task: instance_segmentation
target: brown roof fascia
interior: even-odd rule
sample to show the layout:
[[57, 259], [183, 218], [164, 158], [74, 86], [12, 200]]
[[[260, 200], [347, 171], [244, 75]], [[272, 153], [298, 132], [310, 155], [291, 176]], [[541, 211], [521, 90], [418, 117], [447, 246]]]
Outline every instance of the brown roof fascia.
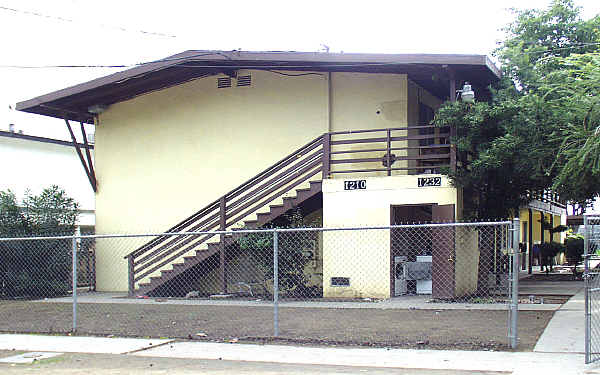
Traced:
[[[383, 54], [349, 53], [297, 52], [286, 52], [270, 51], [266, 52], [234, 51], [190, 50], [175, 55], [103, 77], [33, 98], [16, 104], [16, 110], [35, 112], [34, 108], [39, 106], [52, 109], [57, 114], [62, 110], [58, 108], [52, 108], [52, 102], [74, 96], [107, 85], [124, 82], [130, 79], [137, 78], [151, 72], [155, 72], [178, 65], [191, 62], [215, 63], [215, 65], [226, 67], [239, 61], [242, 66], [255, 61], [259, 66], [269, 62], [281, 65], [281, 69], [291, 69], [289, 63], [319, 64], [320, 69], [346, 64], [401, 65], [423, 64], [436, 65], [462, 65], [483, 66], [492, 72], [494, 76], [500, 78], [500, 72], [486, 55], [447, 54]], [[89, 114], [79, 113], [78, 116], [92, 116]], [[270, 69], [278, 69], [270, 65]], [[65, 112], [64, 117], [69, 115]]]
[[270, 61], [289, 62], [328, 63], [373, 63], [404, 64], [471, 65], [480, 65], [487, 66], [488, 62], [490, 61], [486, 55], [452, 54], [380, 54], [358, 53], [334, 53], [312, 52], [286, 52], [270, 51], [264, 52], [242, 51], [187, 51], [183, 54], [204, 54], [215, 53], [198, 60], [207, 61], [229, 59], [229, 60], [266, 62]]
[[62, 89], [46, 94], [24, 101], [17, 103], [16, 110], [22, 110], [62, 98], [75, 95], [108, 84], [126, 80], [150, 72], [159, 70], [169, 66], [181, 63], [187, 52], [171, 56], [159, 61], [150, 63], [95, 79], [87, 82]]

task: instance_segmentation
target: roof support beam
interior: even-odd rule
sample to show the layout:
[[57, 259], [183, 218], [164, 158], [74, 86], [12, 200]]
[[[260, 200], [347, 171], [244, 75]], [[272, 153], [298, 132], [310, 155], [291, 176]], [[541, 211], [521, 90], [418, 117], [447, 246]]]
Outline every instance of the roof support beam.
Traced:
[[70, 124], [69, 120], [65, 117], [65, 121], [66, 125], [71, 137], [73, 145], [78, 155], [91, 186], [94, 192], [97, 192], [97, 183], [87, 140], [84, 129], [83, 123], [81, 123], [81, 128], [87, 155], [89, 165], [87, 164], [81, 151], [81, 148], [75, 137], [74, 133]]
[[[81, 130], [86, 152], [87, 163], [90, 174], [92, 177], [94, 181], [94, 186], [98, 187], [97, 186], [97, 183], [95, 175], [95, 172], [91, 155], [89, 144], [87, 139], [87, 135], [84, 127], [84, 123], [80, 121]], [[96, 192], [96, 189], [94, 189], [94, 192]]]

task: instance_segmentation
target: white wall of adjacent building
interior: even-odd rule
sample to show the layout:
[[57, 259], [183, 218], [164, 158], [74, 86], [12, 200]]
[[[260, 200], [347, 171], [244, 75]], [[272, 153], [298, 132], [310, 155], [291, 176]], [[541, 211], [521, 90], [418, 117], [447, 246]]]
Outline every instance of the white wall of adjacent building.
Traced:
[[78, 202], [81, 210], [78, 223], [81, 226], [95, 226], [95, 196], [75, 150], [72, 146], [62, 145], [17, 138], [0, 136], [0, 190], [5, 191], [9, 189], [14, 192], [20, 201], [28, 190], [33, 194], [39, 194], [43, 189], [53, 185], [57, 185]]

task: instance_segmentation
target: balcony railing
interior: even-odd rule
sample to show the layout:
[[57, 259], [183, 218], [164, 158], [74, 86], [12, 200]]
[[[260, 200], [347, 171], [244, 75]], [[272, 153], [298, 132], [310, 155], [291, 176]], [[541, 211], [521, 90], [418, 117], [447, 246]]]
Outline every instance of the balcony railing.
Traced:
[[455, 148], [450, 143], [450, 132], [448, 128], [442, 128], [431, 126], [410, 126], [410, 127], [379, 129], [341, 131], [326, 133], [324, 137], [325, 169], [328, 176], [333, 178], [337, 175], [362, 174], [385, 175], [389, 176], [397, 174], [421, 174], [440, 173], [442, 168], [454, 169], [456, 165], [456, 155]]
[[536, 191], [527, 193], [527, 198], [531, 200], [537, 200], [545, 203], [549, 203], [555, 206], [562, 208], [566, 208], [567, 204], [559, 195], [559, 194], [550, 189], [546, 189], [542, 191]]

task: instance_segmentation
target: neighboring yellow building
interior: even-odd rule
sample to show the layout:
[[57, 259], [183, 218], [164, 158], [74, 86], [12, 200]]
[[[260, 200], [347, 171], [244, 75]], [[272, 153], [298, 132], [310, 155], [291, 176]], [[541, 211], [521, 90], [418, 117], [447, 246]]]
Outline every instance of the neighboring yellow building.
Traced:
[[[426, 220], [457, 220], [462, 216], [462, 195], [440, 172], [441, 167], [456, 167], [456, 153], [449, 141], [451, 130], [429, 126], [434, 113], [445, 100], [455, 100], [456, 88], [469, 80], [481, 101], [489, 97], [488, 85], [499, 78], [499, 72], [485, 55], [405, 55], [219, 51], [188, 51], [175, 56], [19, 103], [19, 110], [96, 125], [94, 168], [89, 171], [97, 181], [96, 204], [96, 233], [134, 233], [211, 230], [261, 226], [270, 223], [292, 207], [303, 206], [318, 217], [324, 227], [386, 225], [417, 219], [415, 206], [431, 212]], [[150, 243], [143, 239], [129, 241], [127, 247], [109, 248], [106, 241], [97, 241], [97, 290], [158, 293], [191, 271], [201, 274], [193, 287], [210, 292], [223, 292], [242, 280], [226, 273], [226, 267], [244, 269], [245, 259], [233, 258], [226, 251], [236, 245], [233, 238], [214, 236], [209, 239], [158, 238]], [[393, 297], [392, 279], [394, 255], [388, 234], [374, 240], [366, 263], [359, 256], [353, 260], [368, 268], [361, 276], [343, 272], [344, 250], [328, 244], [332, 237], [325, 233], [311, 251], [316, 255], [312, 266], [313, 283], [322, 283], [325, 296]], [[452, 290], [438, 291], [440, 296], [450, 297], [474, 290], [478, 277], [454, 283]], [[477, 239], [468, 238], [455, 249], [466, 257]], [[457, 258], [456, 271], [477, 274], [477, 270]], [[348, 277], [352, 286], [332, 284]]]
[[545, 194], [539, 194], [526, 207], [520, 208], [519, 217], [521, 223], [520, 234], [520, 242], [524, 253], [521, 259], [522, 270], [527, 270], [531, 274], [533, 266], [541, 266], [541, 261], [539, 252], [534, 252], [536, 245], [547, 242], [564, 242], [564, 232], [550, 233], [548, 227], [544, 227], [542, 223], [543, 221], [554, 228], [560, 225], [566, 225], [566, 206], [550, 193]]

